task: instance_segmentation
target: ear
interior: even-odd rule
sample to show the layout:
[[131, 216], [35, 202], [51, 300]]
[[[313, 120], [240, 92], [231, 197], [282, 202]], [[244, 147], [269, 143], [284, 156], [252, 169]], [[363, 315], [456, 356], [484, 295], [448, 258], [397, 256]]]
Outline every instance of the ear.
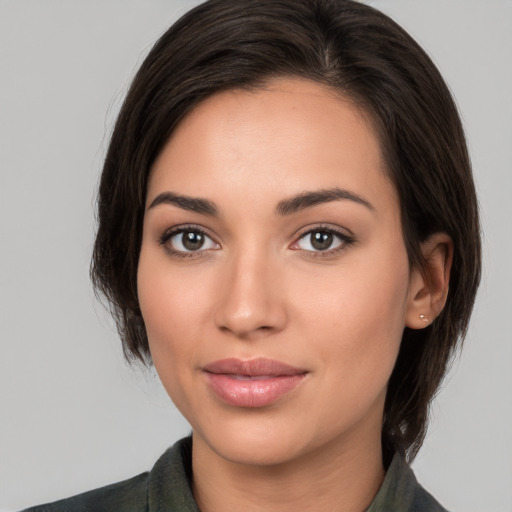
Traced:
[[453, 243], [450, 237], [444, 233], [435, 233], [420, 245], [424, 261], [424, 268], [413, 268], [411, 274], [408, 299], [406, 308], [405, 325], [413, 329], [420, 329], [430, 325], [441, 312], [445, 305], [449, 287], [450, 274], [453, 257]]

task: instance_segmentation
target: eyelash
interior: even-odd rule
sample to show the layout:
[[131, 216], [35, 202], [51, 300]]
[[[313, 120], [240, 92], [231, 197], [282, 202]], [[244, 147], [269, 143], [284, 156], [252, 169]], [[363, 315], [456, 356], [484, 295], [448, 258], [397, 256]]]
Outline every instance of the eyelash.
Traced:
[[[356, 241], [354, 237], [330, 226], [318, 225], [301, 233], [293, 243], [292, 250], [302, 250], [299, 248], [293, 248], [296, 245], [302, 240], [314, 233], [324, 233], [332, 235], [340, 240], [340, 244], [332, 249], [306, 251], [310, 257], [327, 257], [336, 254], [341, 251], [354, 244]], [[188, 232], [198, 234], [211, 240], [216, 243], [203, 229], [198, 226], [192, 225], [186, 225], [169, 229], [157, 238], [159, 245], [164, 246], [169, 253], [174, 257], [181, 258], [201, 257], [213, 249], [205, 249], [194, 251], [183, 251], [174, 249], [168, 243], [174, 236]]]
[[[295, 246], [302, 240], [314, 233], [324, 233], [332, 235], [340, 240], [339, 245], [331, 249], [311, 251], [306, 251], [309, 258], [310, 257], [328, 257], [345, 250], [356, 242], [356, 240], [353, 236], [332, 227], [324, 225], [318, 225], [310, 228], [300, 234], [292, 245]], [[292, 250], [301, 250], [300, 248]]]
[[203, 229], [198, 226], [192, 225], [184, 225], [166, 230], [158, 239], [158, 243], [166, 248], [166, 249], [173, 257], [182, 258], [201, 257], [205, 255], [204, 253], [212, 249], [206, 249], [194, 251], [182, 251], [174, 249], [168, 243], [174, 236], [185, 233], [195, 233], [200, 235], [213, 241], [213, 238], [206, 233]]

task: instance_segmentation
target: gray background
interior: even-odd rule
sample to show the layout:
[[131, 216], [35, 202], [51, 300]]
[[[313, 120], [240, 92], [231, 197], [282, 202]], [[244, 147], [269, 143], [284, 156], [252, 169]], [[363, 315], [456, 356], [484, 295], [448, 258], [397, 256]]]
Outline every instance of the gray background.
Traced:
[[[197, 3], [190, 0], [0, 0], [0, 457], [0, 510], [5, 511], [55, 499], [129, 477], [148, 469], [164, 449], [189, 430], [162, 390], [154, 373], [130, 369], [124, 364], [113, 324], [93, 296], [87, 275], [94, 228], [92, 208], [97, 180], [112, 124], [133, 73], [153, 42], [175, 18]], [[370, 2], [395, 18], [425, 47], [442, 71], [456, 97], [467, 129], [481, 204], [485, 243], [485, 274], [465, 350], [451, 372], [433, 408], [433, 418], [428, 437], [414, 467], [419, 479], [452, 512], [512, 511], [512, 347], [510, 334], [512, 275], [511, 197], [512, 117], [512, 2], [508, 0], [375, 0]]]

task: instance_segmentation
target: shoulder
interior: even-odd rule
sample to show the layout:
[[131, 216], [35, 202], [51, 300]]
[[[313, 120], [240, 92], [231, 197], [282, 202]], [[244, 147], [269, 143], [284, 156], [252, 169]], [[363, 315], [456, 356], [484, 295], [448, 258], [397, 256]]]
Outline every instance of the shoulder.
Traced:
[[111, 512], [115, 510], [123, 510], [123, 512], [142, 512], [146, 511], [147, 505], [147, 485], [149, 473], [143, 473], [135, 477], [113, 484], [109, 485], [49, 504], [41, 505], [27, 509], [24, 512]]
[[161, 456], [150, 471], [126, 480], [55, 502], [26, 509], [22, 512], [163, 512], [161, 511], [199, 512], [191, 491], [191, 438], [186, 438], [179, 441]]
[[419, 484], [417, 483], [414, 490], [414, 496], [410, 512], [448, 512], [436, 499]]
[[393, 459], [389, 467], [382, 485], [373, 502], [366, 512], [448, 512], [438, 501], [419, 484], [412, 470], [402, 457], [396, 454]]

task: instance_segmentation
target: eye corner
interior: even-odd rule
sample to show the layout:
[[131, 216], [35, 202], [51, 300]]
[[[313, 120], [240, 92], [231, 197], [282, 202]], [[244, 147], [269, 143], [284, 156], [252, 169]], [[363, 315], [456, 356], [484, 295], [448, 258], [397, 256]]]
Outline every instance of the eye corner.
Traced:
[[[209, 251], [221, 249], [220, 244], [202, 227], [194, 225], [181, 225], [174, 226], [165, 230], [157, 236], [157, 241], [158, 245], [163, 246], [166, 251], [170, 256], [179, 258], [202, 257], [206, 255]], [[189, 234], [188, 239], [185, 235]]]
[[[355, 243], [355, 237], [352, 235], [331, 226], [321, 225], [310, 227], [300, 233], [293, 243], [289, 246], [291, 250], [302, 251], [314, 257], [325, 257], [337, 254]], [[301, 241], [305, 241], [305, 245], [301, 246]]]

